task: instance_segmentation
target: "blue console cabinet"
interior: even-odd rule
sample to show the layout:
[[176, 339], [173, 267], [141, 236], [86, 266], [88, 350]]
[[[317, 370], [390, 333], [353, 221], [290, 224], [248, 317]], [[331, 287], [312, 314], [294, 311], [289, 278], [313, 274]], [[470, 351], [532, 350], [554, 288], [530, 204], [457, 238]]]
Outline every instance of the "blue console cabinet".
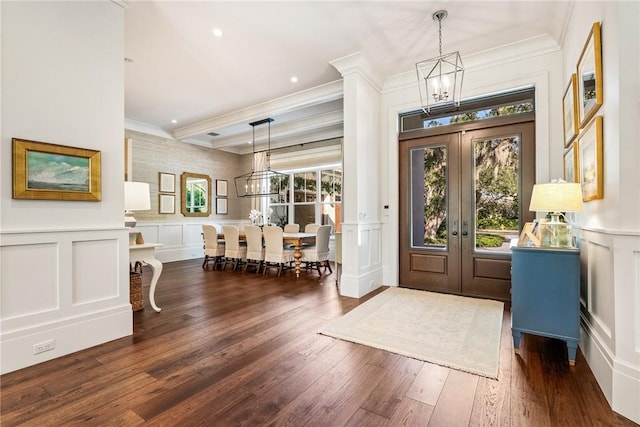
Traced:
[[578, 249], [562, 249], [512, 246], [512, 330], [515, 352], [518, 353], [522, 334], [526, 333], [555, 338], [563, 340], [567, 342], [569, 364], [574, 367], [579, 337], [579, 311], [580, 261]]

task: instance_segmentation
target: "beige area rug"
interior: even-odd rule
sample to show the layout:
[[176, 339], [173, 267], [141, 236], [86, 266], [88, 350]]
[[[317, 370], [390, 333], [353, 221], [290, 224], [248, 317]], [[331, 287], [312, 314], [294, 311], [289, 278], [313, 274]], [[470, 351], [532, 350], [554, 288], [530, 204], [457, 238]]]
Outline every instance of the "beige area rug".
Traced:
[[458, 296], [401, 288], [391, 287], [362, 304], [340, 318], [333, 321], [321, 330], [321, 334], [377, 348], [421, 360], [487, 377], [496, 379], [498, 374], [499, 355], [503, 310], [503, 302]]

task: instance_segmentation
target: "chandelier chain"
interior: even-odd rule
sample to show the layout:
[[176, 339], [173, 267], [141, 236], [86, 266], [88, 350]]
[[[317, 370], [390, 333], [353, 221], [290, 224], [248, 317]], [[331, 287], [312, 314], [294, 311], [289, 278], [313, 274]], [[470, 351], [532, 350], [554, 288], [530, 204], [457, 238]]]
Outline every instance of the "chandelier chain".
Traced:
[[442, 56], [442, 32], [441, 28], [442, 18], [438, 18], [439, 32], [439, 56]]

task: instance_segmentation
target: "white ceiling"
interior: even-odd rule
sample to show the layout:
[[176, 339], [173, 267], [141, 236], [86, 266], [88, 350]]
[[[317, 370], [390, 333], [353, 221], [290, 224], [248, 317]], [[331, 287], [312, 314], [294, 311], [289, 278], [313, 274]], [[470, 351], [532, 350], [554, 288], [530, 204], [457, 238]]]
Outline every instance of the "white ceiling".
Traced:
[[[359, 51], [363, 52], [383, 77], [413, 71], [415, 62], [438, 55], [438, 27], [431, 14], [440, 9], [447, 9], [450, 16], [442, 23], [443, 53], [459, 50], [462, 56], [545, 34], [560, 43], [571, 6], [570, 0], [542, 1], [316, 1], [134, 1], [128, 3], [125, 13], [125, 116], [130, 128], [156, 128], [177, 139], [236, 152], [251, 152], [251, 126], [247, 123], [267, 117], [274, 117], [271, 133], [271, 147], [342, 135], [342, 101], [336, 91], [340, 83], [323, 85], [340, 80], [341, 76], [329, 62]], [[266, 125], [256, 128], [256, 149], [265, 139]], [[213, 28], [220, 28], [225, 34], [218, 38], [213, 35]], [[299, 79], [298, 83], [290, 83], [291, 75]], [[217, 137], [206, 136], [208, 132], [220, 133]], [[298, 107], [291, 109], [284, 106], [293, 104]]]

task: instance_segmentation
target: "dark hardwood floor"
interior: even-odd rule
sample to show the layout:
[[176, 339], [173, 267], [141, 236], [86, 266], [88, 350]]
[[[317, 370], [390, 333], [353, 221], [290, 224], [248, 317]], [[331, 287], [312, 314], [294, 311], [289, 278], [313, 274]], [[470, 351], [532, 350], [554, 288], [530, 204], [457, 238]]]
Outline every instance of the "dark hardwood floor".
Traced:
[[227, 271], [203, 271], [200, 259], [165, 264], [155, 297], [163, 312], [157, 313], [149, 307], [147, 293], [151, 272], [145, 267], [145, 309], [134, 314], [134, 335], [2, 376], [1, 381], [1, 426], [26, 425], [40, 426], [83, 425], [133, 426], [146, 423], [151, 425], [212, 426], [308, 425], [329, 426], [480, 426], [630, 426], [637, 425], [611, 411], [580, 350], [574, 367], [568, 367], [564, 342], [526, 335], [519, 355], [514, 355], [510, 331], [510, 313], [505, 312], [502, 334], [499, 380], [493, 380], [321, 335], [316, 332], [330, 320], [344, 314], [373, 295], [358, 300], [339, 296], [333, 274], [318, 280], [317, 274], [303, 274], [297, 281], [289, 271], [282, 278]]

